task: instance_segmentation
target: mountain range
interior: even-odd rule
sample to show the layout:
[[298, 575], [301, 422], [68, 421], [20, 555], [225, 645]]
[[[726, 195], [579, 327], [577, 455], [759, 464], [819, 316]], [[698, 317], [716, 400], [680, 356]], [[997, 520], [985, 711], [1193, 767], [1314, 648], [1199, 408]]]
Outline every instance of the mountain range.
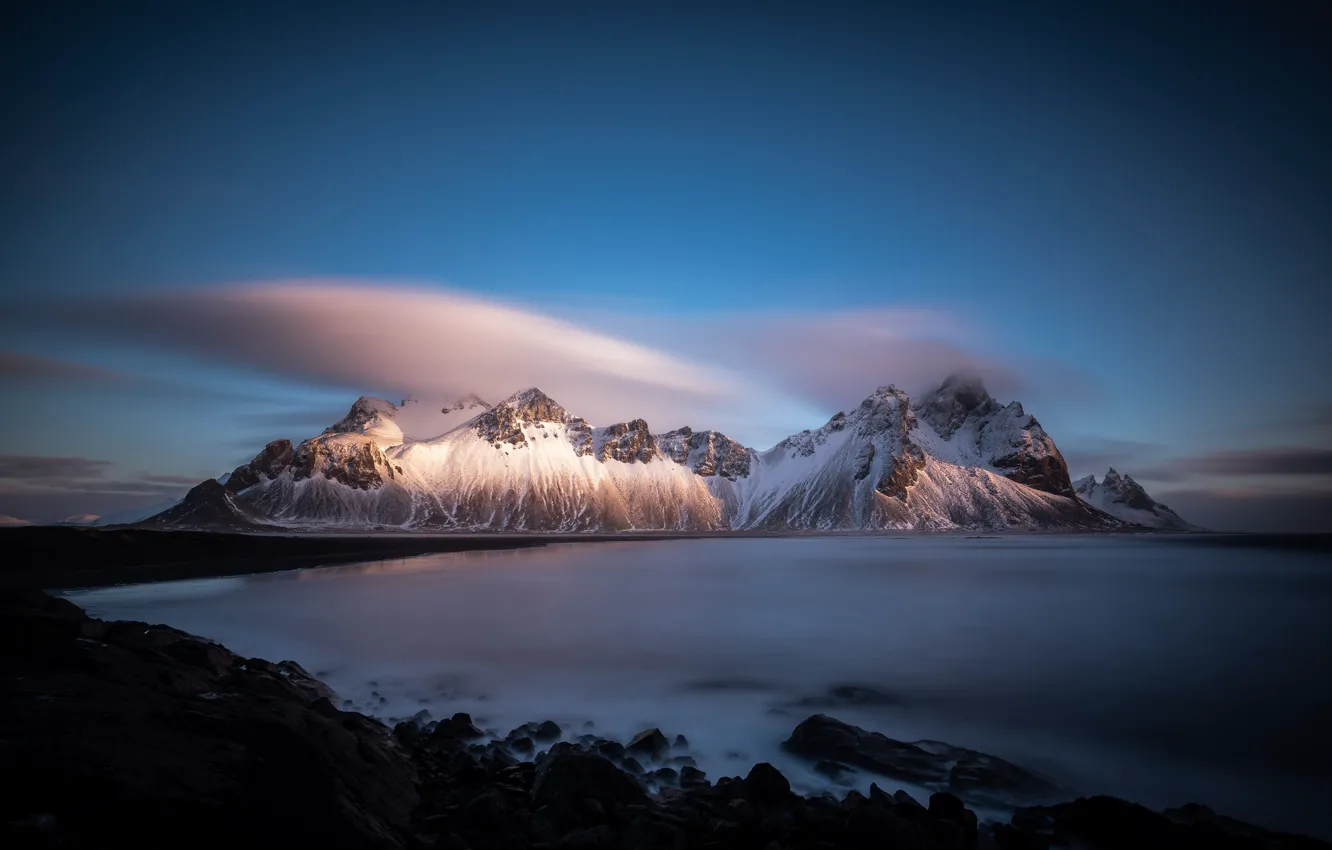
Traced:
[[[977, 379], [954, 376], [915, 402], [895, 386], [880, 387], [855, 408], [837, 413], [821, 428], [799, 432], [760, 453], [717, 431], [682, 428], [655, 433], [642, 418], [595, 428], [534, 387], [492, 405], [472, 396], [423, 415], [419, 402], [360, 397], [342, 420], [296, 445], [285, 439], [269, 443], [248, 463], [193, 488], [182, 501], [145, 522], [152, 527], [540, 531], [889, 530], [986, 530], [1190, 528], [1179, 516], [1151, 500], [1137, 484], [1111, 470], [1101, 484], [1090, 478], [1074, 483], [1054, 441], [1020, 403], [999, 404]], [[437, 428], [437, 438], [408, 439], [400, 423], [407, 419]]]

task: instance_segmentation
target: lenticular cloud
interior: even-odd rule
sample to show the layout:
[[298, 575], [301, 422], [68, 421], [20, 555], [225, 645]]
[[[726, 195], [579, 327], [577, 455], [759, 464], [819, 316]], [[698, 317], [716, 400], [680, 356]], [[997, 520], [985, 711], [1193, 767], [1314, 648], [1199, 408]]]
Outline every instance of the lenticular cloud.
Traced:
[[605, 420], [657, 412], [668, 421], [684, 409], [707, 409], [722, 399], [743, 396], [743, 387], [728, 373], [673, 354], [520, 308], [440, 289], [332, 282], [278, 282], [108, 298], [64, 312], [60, 320], [97, 334], [132, 338], [138, 342], [285, 377], [359, 389], [436, 397], [475, 393], [494, 401], [526, 386], [538, 385], [587, 416]]

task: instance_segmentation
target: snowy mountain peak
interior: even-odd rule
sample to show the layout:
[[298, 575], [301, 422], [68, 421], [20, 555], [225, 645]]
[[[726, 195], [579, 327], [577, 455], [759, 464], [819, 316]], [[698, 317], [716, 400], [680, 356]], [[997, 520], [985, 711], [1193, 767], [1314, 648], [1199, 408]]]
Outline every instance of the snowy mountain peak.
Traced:
[[[945, 529], [1118, 528], [1112, 509], [1136, 510], [1135, 482], [1112, 471], [1103, 485], [1091, 477], [1078, 482], [1086, 501], [1075, 496], [1064, 461], [1049, 434], [1016, 402], [1001, 407], [977, 381], [955, 376], [917, 403], [893, 384], [879, 387], [856, 406], [831, 416], [820, 428], [794, 434], [761, 454], [716, 431], [687, 428], [655, 434], [641, 417], [595, 429], [533, 386], [491, 406], [473, 395], [442, 406], [412, 402], [400, 407], [370, 396], [358, 400], [341, 422], [297, 444], [276, 440], [223, 481], [211, 480], [152, 522], [165, 525], [245, 527], [245, 523], [303, 527], [578, 531], [632, 529]], [[1159, 506], [1129, 520], [1157, 525], [1182, 521]]]
[[355, 434], [363, 434], [369, 437], [381, 448], [387, 448], [405, 442], [402, 430], [394, 420], [399, 410], [398, 406], [382, 398], [362, 396], [353, 404], [348, 413], [343, 419], [325, 429], [322, 435]]
[[498, 404], [492, 410], [503, 407], [510, 408], [526, 422], [565, 422], [569, 417], [568, 411], [538, 388], [532, 387], [516, 393]]
[[1075, 486], [1076, 495], [1090, 505], [1126, 521], [1153, 528], [1183, 530], [1195, 528], [1163, 504], [1157, 502], [1148, 495], [1144, 488], [1129, 476], [1118, 473], [1114, 468], [1110, 468], [1099, 484], [1093, 474], [1080, 479]]
[[473, 429], [479, 436], [495, 445], [506, 443], [517, 446], [526, 444], [524, 425], [569, 424], [577, 426], [579, 431], [586, 431], [586, 423], [569, 415], [565, 409], [539, 389], [532, 387], [516, 393], [498, 404], [481, 413], [471, 420]]
[[398, 406], [386, 400], [376, 397], [362, 396], [353, 404], [345, 417], [324, 430], [324, 434], [365, 432], [366, 428], [376, 419], [381, 417], [392, 419], [398, 411]]
[[990, 394], [979, 377], [959, 374], [955, 374], [948, 377], [940, 386], [923, 397], [919, 406], [920, 415], [945, 439], [951, 438], [964, 424], [993, 414], [1002, 408]]

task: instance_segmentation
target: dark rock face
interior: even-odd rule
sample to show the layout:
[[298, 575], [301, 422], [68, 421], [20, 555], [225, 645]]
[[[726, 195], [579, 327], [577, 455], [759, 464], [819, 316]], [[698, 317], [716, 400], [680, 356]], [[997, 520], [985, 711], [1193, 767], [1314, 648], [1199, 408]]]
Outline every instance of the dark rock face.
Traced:
[[296, 665], [238, 657], [221, 646], [164, 626], [90, 619], [74, 605], [35, 592], [0, 596], [0, 620], [5, 624], [0, 652], [5, 723], [0, 724], [0, 744], [8, 775], [23, 778], [0, 799], [0, 836], [9, 835], [7, 846], [58, 846], [79, 847], [257, 846], [404, 847], [412, 844], [410, 817], [418, 799], [415, 767], [385, 727], [371, 718], [334, 709], [325, 688]]
[[591, 426], [583, 418], [573, 417], [568, 420], [567, 431], [575, 455], [580, 457], [592, 455], [594, 450], [594, 444]]
[[821, 714], [811, 717], [799, 724], [785, 743], [787, 750], [809, 758], [843, 763], [906, 782], [946, 789], [969, 801], [1002, 806], [1054, 798], [1060, 790], [1053, 784], [1005, 760], [967, 749], [930, 741], [906, 743], [850, 725]]
[[871, 472], [876, 451], [875, 447], [873, 443], [866, 443], [858, 452], [856, 456], [856, 471], [853, 477], [855, 481], [860, 481], [868, 477]]
[[981, 418], [998, 411], [1001, 407], [990, 395], [979, 378], [973, 376], [953, 375], [946, 379], [939, 388], [923, 397], [918, 407], [919, 414], [933, 426], [936, 432], [945, 439], [949, 439], [965, 423], [972, 418]]
[[336, 435], [331, 438], [322, 437], [306, 440], [297, 447], [291, 464], [294, 480], [301, 481], [319, 473], [330, 479], [356, 489], [369, 490], [377, 489], [396, 477], [396, 471], [383, 452], [370, 438], [353, 438]]
[[887, 474], [881, 478], [876, 488], [879, 493], [905, 501], [910, 487], [917, 482], [920, 470], [925, 466], [925, 457], [923, 451], [913, 443], [906, 443], [901, 451], [891, 456], [891, 465], [885, 470]]
[[704, 477], [719, 476], [731, 480], [747, 477], [750, 472], [754, 452], [738, 442], [717, 431], [696, 431], [686, 426], [658, 436], [658, 443], [661, 453], [680, 465], [687, 465], [697, 474]]
[[293, 446], [289, 439], [280, 439], [268, 443], [262, 451], [247, 464], [237, 467], [229, 476], [225, 486], [230, 492], [238, 493], [258, 483], [276, 478], [291, 465], [293, 458]]
[[1034, 417], [1029, 417], [1025, 429], [1040, 436], [1034, 438], [1038, 445], [1036, 451], [1025, 445], [1010, 453], [993, 456], [990, 461], [993, 466], [1004, 471], [1006, 477], [1035, 489], [1066, 497], [1073, 496], [1073, 488], [1067, 463], [1052, 440], [1046, 435]]
[[620, 423], [601, 429], [596, 458], [601, 461], [614, 460], [629, 463], [650, 461], [658, 455], [657, 442], [649, 431], [646, 421], [642, 419], [636, 419], [626, 423]]

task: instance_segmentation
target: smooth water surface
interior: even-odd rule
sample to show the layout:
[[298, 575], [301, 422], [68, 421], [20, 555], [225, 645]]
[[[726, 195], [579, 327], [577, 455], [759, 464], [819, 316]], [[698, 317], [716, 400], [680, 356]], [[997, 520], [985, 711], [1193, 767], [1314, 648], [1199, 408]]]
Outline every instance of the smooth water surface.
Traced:
[[[1332, 794], [1332, 573], [1325, 555], [1206, 546], [1139, 537], [1057, 537], [863, 536], [566, 544], [537, 549], [454, 554], [236, 578], [143, 585], [68, 594], [97, 617], [158, 621], [220, 641], [240, 654], [299, 661], [361, 710], [390, 718], [428, 709], [437, 717], [464, 710], [501, 734], [524, 721], [554, 719], [577, 735], [590, 719], [599, 733], [624, 738], [649, 725], [685, 735], [709, 777], [744, 773], [755, 761], [773, 761], [807, 792], [826, 782], [778, 748], [795, 724], [817, 710], [904, 740], [935, 739], [987, 751], [1039, 770], [1077, 793], [1117, 794], [1157, 808], [1194, 801], [1270, 827], [1332, 837], [1322, 818]], [[857, 704], [820, 703], [838, 684], [871, 688], [885, 698]]]

